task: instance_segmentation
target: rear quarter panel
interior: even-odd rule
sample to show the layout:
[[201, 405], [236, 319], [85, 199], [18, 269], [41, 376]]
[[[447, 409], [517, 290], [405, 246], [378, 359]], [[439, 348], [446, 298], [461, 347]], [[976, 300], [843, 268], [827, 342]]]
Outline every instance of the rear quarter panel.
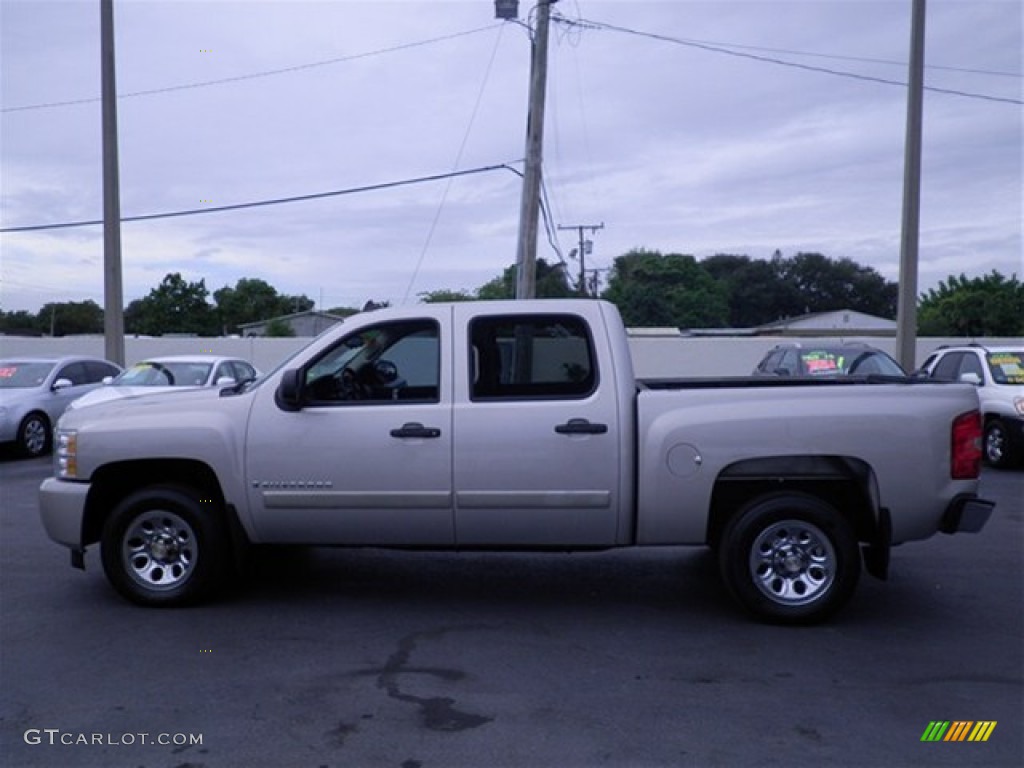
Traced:
[[967, 385], [934, 385], [926, 382], [910, 384], [864, 384], [837, 386], [787, 386], [641, 391], [638, 396], [638, 512], [637, 539], [639, 544], [704, 543], [712, 493], [721, 472], [738, 461], [756, 458], [817, 455], [851, 457], [867, 463], [876, 478], [880, 505], [891, 509], [894, 543], [927, 537], [935, 533], [947, 504], [956, 494], [976, 492], [977, 482], [950, 479], [951, 425], [957, 415], [978, 408], [976, 393]]

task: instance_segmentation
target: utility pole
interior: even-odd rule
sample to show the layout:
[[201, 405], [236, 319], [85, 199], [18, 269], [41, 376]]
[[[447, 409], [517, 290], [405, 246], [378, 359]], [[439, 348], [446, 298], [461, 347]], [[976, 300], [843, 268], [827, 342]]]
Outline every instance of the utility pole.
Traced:
[[113, 15], [113, 0], [100, 0], [101, 14], [101, 85], [102, 109], [103, 201], [104, 240], [104, 320], [105, 356], [109, 360], [124, 367], [125, 357], [120, 222], [118, 155]]
[[913, 371], [916, 365], [916, 313], [918, 261], [922, 137], [923, 87], [925, 31], [925, 0], [912, 0], [911, 43], [905, 153], [904, 184], [896, 346], [898, 360], [906, 371]]
[[588, 296], [586, 280], [585, 255], [589, 253], [590, 241], [585, 240], [584, 231], [590, 229], [591, 235], [604, 228], [603, 222], [600, 224], [575, 225], [559, 226], [558, 230], [567, 230], [574, 229], [578, 231], [579, 244], [578, 251], [579, 259], [580, 263], [579, 270], [578, 291], [581, 296]]
[[529, 106], [527, 128], [525, 166], [522, 190], [516, 265], [516, 299], [534, 298], [536, 294], [536, 259], [541, 180], [548, 41], [551, 6], [558, 0], [537, 0], [537, 26], [531, 42], [532, 50]]

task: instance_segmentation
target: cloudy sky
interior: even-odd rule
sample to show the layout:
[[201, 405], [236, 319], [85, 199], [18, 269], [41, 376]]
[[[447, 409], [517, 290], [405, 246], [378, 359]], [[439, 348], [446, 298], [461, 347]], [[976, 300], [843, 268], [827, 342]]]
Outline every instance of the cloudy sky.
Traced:
[[[323, 0], [319, 2], [114, 0], [122, 217], [198, 210], [206, 213], [123, 223], [124, 302], [143, 296], [171, 271], [216, 289], [245, 277], [264, 279], [283, 293], [306, 294], [324, 307], [359, 306], [368, 299], [413, 303], [424, 290], [477, 288], [515, 260], [521, 185], [523, 163], [533, 2], [519, 2], [519, 23], [497, 21], [492, 0]], [[544, 170], [552, 227], [600, 224], [587, 265], [603, 269], [632, 247], [691, 254], [739, 253], [758, 258], [814, 251], [873, 267], [890, 280], [898, 279], [911, 0], [663, 0], [560, 0], [551, 30]], [[47, 301], [103, 301], [103, 238], [101, 225], [16, 232], [11, 229], [102, 219], [99, 1], [0, 0], [0, 167], [2, 187], [0, 309], [35, 311]], [[1022, 255], [1022, 4], [1017, 0], [928, 0], [919, 289], [925, 290], [951, 274], [1024, 273]], [[349, 193], [219, 213], [209, 208], [336, 192]], [[568, 260], [578, 234], [555, 229], [561, 254]], [[451, 179], [356, 190], [466, 171]], [[560, 258], [542, 234], [538, 256]]]

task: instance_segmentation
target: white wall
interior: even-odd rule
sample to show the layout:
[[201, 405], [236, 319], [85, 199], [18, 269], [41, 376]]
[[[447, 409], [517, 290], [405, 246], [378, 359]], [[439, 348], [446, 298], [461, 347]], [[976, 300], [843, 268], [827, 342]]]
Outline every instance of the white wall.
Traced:
[[[774, 337], [694, 337], [635, 335], [629, 338], [635, 371], [639, 378], [657, 378], [748, 375], [766, 351], [776, 344], [795, 339]], [[210, 353], [237, 356], [248, 360], [264, 373], [271, 370], [289, 355], [309, 342], [308, 338], [129, 338], [125, 343], [127, 364], [157, 355]], [[75, 336], [56, 338], [0, 337], [0, 357], [82, 354], [104, 357], [103, 336]], [[917, 364], [922, 363], [928, 354], [942, 344], [962, 344], [964, 339], [923, 338], [917, 341]], [[891, 338], [850, 338], [846, 340], [861, 340], [895, 355], [895, 340]], [[1022, 339], [979, 339], [982, 343], [1023, 344]], [[813, 343], [814, 339], [800, 338], [801, 343]]]
[[[630, 343], [636, 375], [640, 378], [661, 378], [707, 376], [749, 375], [766, 352], [776, 344], [797, 341], [803, 344], [812, 344], [817, 341], [836, 343], [838, 337], [803, 338], [782, 337], [667, 337], [646, 336], [631, 336]], [[943, 344], [962, 344], [969, 340], [952, 338], [919, 338], [916, 344], [916, 365], [920, 365], [932, 351]], [[881, 349], [897, 359], [895, 339], [886, 337], [842, 337], [843, 341], [860, 341]], [[1024, 345], [1024, 340], [1018, 339], [977, 339], [979, 343]]]

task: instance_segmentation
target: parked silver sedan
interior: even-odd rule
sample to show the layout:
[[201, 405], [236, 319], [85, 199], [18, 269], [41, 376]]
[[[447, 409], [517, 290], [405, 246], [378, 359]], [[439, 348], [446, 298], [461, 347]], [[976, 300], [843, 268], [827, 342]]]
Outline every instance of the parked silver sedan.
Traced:
[[23, 454], [34, 457], [43, 455], [51, 449], [53, 425], [71, 402], [101, 385], [105, 377], [116, 376], [122, 371], [119, 366], [102, 359], [78, 356], [54, 358], [13, 358], [0, 360], [0, 442], [16, 442]]
[[209, 355], [179, 355], [148, 358], [133, 365], [115, 378], [104, 382], [104, 386], [74, 402], [69, 407], [74, 409], [121, 398], [155, 394], [162, 392], [218, 386], [225, 387], [257, 378], [260, 374], [249, 362], [238, 358]]

